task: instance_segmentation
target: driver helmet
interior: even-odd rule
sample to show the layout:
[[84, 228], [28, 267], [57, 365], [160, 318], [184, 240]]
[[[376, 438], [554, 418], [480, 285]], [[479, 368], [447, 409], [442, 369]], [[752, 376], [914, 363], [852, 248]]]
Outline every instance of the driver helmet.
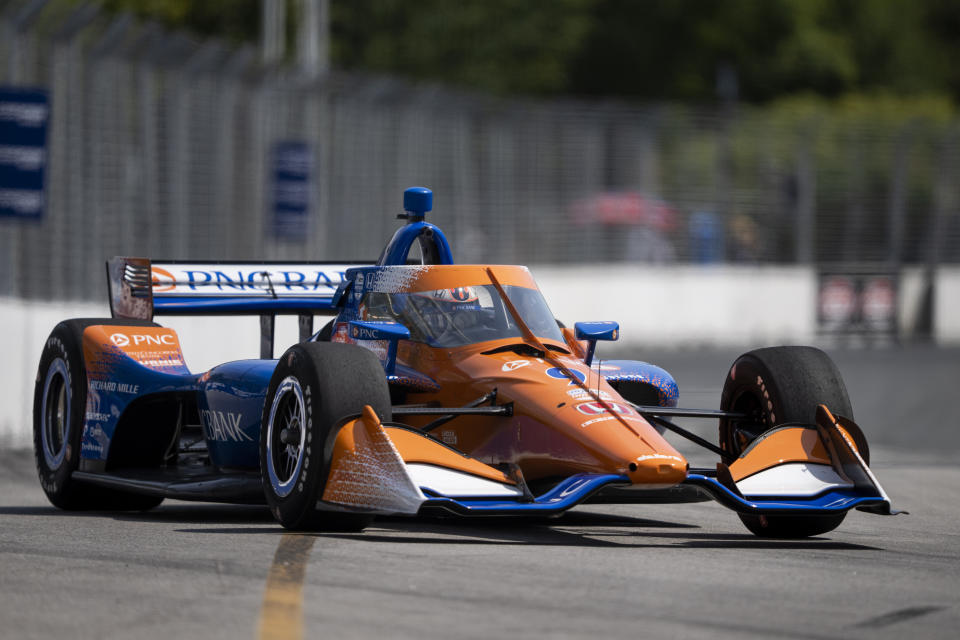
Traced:
[[479, 297], [473, 287], [456, 287], [454, 288], [415, 292], [411, 292], [410, 297], [416, 301], [417, 309], [424, 313], [448, 313], [463, 310], [479, 309]]
[[446, 303], [453, 306], [458, 305], [476, 306], [479, 299], [473, 287], [456, 287], [456, 288], [436, 290], [432, 291], [416, 292], [412, 295], [429, 298], [438, 302]]
[[[470, 312], [482, 309], [477, 293], [473, 287], [468, 286], [411, 293], [409, 300], [423, 317], [434, 334], [439, 335], [452, 328], [461, 324], [464, 320], [462, 312]], [[465, 324], [472, 324], [472, 320]], [[459, 317], [460, 323], [455, 319]]]

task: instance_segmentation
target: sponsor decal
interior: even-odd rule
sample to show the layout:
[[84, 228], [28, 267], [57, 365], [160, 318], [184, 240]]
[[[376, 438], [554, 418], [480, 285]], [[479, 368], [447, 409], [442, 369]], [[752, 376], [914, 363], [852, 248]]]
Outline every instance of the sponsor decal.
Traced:
[[[566, 394], [574, 399], [593, 398], [587, 390], [578, 387], [567, 391]], [[602, 399], [607, 400], [612, 398], [611, 394], [603, 390], [599, 390], [599, 397]]]
[[605, 371], [618, 371], [622, 369], [619, 366], [602, 364], [598, 364], [591, 367], [596, 370]]
[[94, 391], [117, 392], [132, 394], [138, 394], [140, 385], [122, 382], [97, 380], [91, 379], [89, 382], [89, 388]]
[[168, 270], [155, 266], [151, 268], [152, 274], [152, 290], [154, 294], [176, 290], [176, 279]]
[[515, 360], [504, 363], [501, 370], [504, 372], [510, 372], [529, 365], [532, 363], [528, 360]]
[[[593, 401], [591, 402], [586, 402], [576, 405], [577, 411], [585, 415], [601, 415], [609, 412], [600, 402]], [[629, 409], [624, 405], [614, 402], [605, 403], [616, 413], [623, 415], [630, 413]]]
[[[614, 415], [608, 415], [588, 420], [580, 424], [580, 427], [584, 428], [595, 423], [613, 420], [617, 419]], [[621, 419], [629, 421], [636, 421], [640, 422], [644, 420], [642, 417], [630, 415], [621, 416]]]
[[382, 338], [377, 330], [361, 327], [354, 326], [352, 329], [352, 335], [354, 339], [365, 340], [381, 340]]
[[359, 301], [362, 296], [363, 292], [364, 281], [364, 277], [363, 273], [358, 273], [355, 278], [354, 289], [353, 293], [354, 299]]
[[332, 335], [331, 340], [333, 342], [349, 342], [350, 340], [348, 326], [346, 323], [338, 323]]
[[104, 431], [99, 424], [96, 424], [84, 430], [81, 446], [81, 453], [82, 457], [98, 459], [104, 459], [109, 445], [109, 439]]
[[87, 421], [104, 422], [109, 421], [112, 417], [108, 414], [101, 413], [97, 412], [89, 411], [85, 413], [85, 418]]
[[[570, 385], [574, 385], [577, 383], [573, 380], [570, 380], [568, 377], [560, 368], [553, 367], [546, 370], [546, 373], [549, 377], [562, 380], [569, 380]], [[586, 381], [586, 374], [576, 369], [569, 369], [572, 374], [582, 383]]]
[[141, 364], [148, 367], [181, 367], [185, 365], [181, 358], [165, 357], [142, 357], [142, 353], [140, 357], [136, 360]]
[[115, 333], [110, 336], [111, 341], [117, 346], [121, 347], [146, 345], [167, 346], [177, 346], [177, 342], [174, 336], [170, 333], [162, 334], [133, 334]]
[[451, 445], [455, 445], [459, 442], [456, 433], [453, 431], [441, 431], [441, 440], [446, 444]]
[[143, 366], [158, 368], [176, 368], [185, 366], [182, 357], [176, 335], [173, 330], [164, 328], [145, 328], [135, 332], [125, 327], [125, 331], [114, 333], [109, 336], [110, 345], [119, 349]]
[[204, 426], [205, 435], [210, 440], [226, 442], [231, 442], [253, 441], [253, 438], [243, 431], [240, 425], [242, 414], [227, 411], [201, 410], [199, 413]]
[[[103, 447], [97, 443], [84, 441], [81, 447], [81, 451], [86, 458], [94, 457], [98, 459], [101, 457], [104, 452]], [[85, 454], [96, 454], [94, 455], [87, 455]]]
[[217, 292], [235, 295], [261, 295], [271, 292], [276, 295], [301, 295], [307, 292], [318, 292], [331, 295], [342, 281], [346, 265], [322, 269], [307, 265], [217, 265], [216, 269], [208, 265], [187, 264], [183, 265], [151, 266], [153, 293], [157, 295], [210, 295]]

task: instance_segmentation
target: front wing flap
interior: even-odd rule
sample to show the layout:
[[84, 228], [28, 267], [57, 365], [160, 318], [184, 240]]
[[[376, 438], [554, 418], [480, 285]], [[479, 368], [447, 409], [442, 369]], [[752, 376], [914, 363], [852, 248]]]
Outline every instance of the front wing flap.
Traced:
[[689, 474], [684, 484], [695, 486], [725, 506], [740, 513], [763, 515], [823, 515], [841, 513], [853, 508], [883, 515], [903, 513], [892, 508], [890, 500], [858, 451], [849, 430], [857, 427], [845, 419], [833, 416], [824, 405], [819, 405], [816, 415], [816, 427], [786, 426], [770, 431], [756, 441], [730, 466], [719, 464], [716, 478], [694, 473]]
[[569, 477], [541, 496], [534, 497], [514, 478], [502, 471], [463, 454], [420, 432], [397, 425], [384, 425], [368, 405], [361, 416], [344, 421], [336, 432], [327, 480], [318, 509], [386, 514], [416, 515], [423, 510], [441, 510], [461, 515], [556, 515], [582, 502], [605, 486], [630, 483], [626, 476], [615, 474], [580, 474]]

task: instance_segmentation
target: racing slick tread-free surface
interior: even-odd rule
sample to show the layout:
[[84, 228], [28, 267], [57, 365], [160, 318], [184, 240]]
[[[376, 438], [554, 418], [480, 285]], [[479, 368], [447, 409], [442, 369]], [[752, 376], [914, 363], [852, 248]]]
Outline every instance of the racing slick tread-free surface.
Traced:
[[[815, 424], [816, 407], [824, 403], [834, 414], [853, 419], [853, 413], [844, 383], [838, 369], [826, 353], [813, 347], [799, 346], [781, 346], [754, 350], [738, 357], [727, 374], [721, 396], [721, 410], [761, 414], [763, 423], [757, 430], [761, 433], [784, 423]], [[846, 514], [827, 516], [762, 516], [738, 514], [747, 528], [756, 535], [763, 537], [788, 538], [803, 538], [828, 532], [839, 526]], [[719, 438], [721, 447], [737, 456], [743, 452], [736, 436], [736, 421], [723, 419], [720, 423]]]
[[[61, 509], [74, 510], [146, 510], [161, 504], [163, 497], [144, 495], [79, 482], [72, 477], [79, 464], [81, 439], [86, 410], [87, 382], [82, 346], [83, 332], [87, 327], [97, 325], [158, 327], [155, 323], [140, 320], [83, 318], [62, 321], [52, 331], [43, 348], [35, 385], [33, 421], [35, 459], [42, 486], [50, 502]], [[61, 464], [55, 469], [51, 469], [46, 460], [42, 438], [44, 405], [44, 387], [50, 368], [58, 358], [64, 361], [68, 374], [69, 415], [63, 417], [67, 422], [64, 437], [66, 450]]]
[[[374, 517], [370, 515], [317, 510], [316, 505], [323, 493], [329, 471], [334, 439], [332, 431], [345, 417], [360, 414], [365, 405], [370, 405], [384, 423], [392, 419], [389, 390], [380, 361], [372, 351], [350, 344], [323, 342], [307, 342], [292, 346], [282, 355], [270, 382], [264, 404], [260, 443], [261, 470], [267, 502], [272, 513], [285, 528], [295, 530], [358, 531], [367, 526]], [[274, 489], [267, 472], [267, 453], [268, 423], [274, 398], [282, 382], [289, 377], [295, 378], [303, 391], [308, 430], [306, 444], [302, 452], [302, 463], [293, 491], [281, 497]]]

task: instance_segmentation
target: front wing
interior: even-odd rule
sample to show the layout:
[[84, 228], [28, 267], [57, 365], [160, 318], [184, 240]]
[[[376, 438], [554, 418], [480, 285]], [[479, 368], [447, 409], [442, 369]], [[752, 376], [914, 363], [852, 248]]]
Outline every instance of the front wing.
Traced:
[[[520, 479], [456, 451], [427, 436], [398, 425], [382, 424], [369, 406], [360, 417], [345, 421], [334, 434], [329, 477], [318, 509], [386, 514], [414, 515], [440, 510], [462, 516], [554, 516], [582, 503], [606, 487], [630, 488], [629, 477], [618, 474], [576, 474], [567, 478], [542, 495], [532, 496]], [[716, 475], [690, 472], [682, 485], [701, 492], [725, 506], [742, 514], [771, 515], [815, 515], [836, 514], [855, 508], [881, 514], [893, 514], [889, 500], [851, 443], [835, 425], [820, 427], [821, 437], [827, 444], [837, 482], [816, 485], [817, 490], [811, 493], [810, 486], [790, 489], [791, 494], [744, 495], [723, 465]], [[789, 464], [823, 468], [825, 460], [811, 457], [803, 451], [797, 451]], [[623, 502], [645, 502], [644, 490], [618, 491]], [[750, 461], [768, 471], [782, 465], [775, 461], [764, 468], [762, 462]], [[757, 486], [755, 478], [752, 484], [741, 481], [743, 487]], [[765, 451], [760, 447], [754, 455], [759, 458]], [[807, 455], [806, 462], [795, 459]], [[623, 496], [636, 495], [636, 501]]]

